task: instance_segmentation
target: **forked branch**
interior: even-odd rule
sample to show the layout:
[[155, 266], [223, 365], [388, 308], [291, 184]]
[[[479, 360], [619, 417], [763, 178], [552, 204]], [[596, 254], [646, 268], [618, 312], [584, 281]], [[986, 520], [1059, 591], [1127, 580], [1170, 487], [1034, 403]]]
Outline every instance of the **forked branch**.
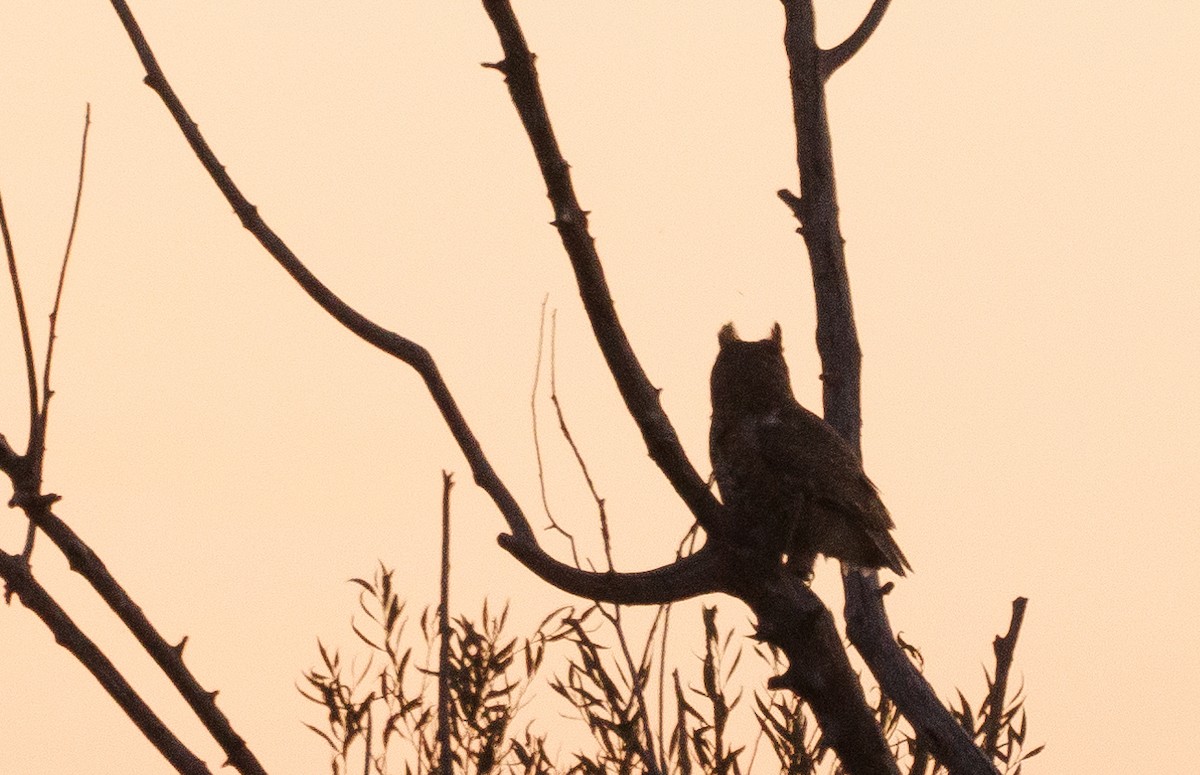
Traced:
[[[200, 761], [166, 732], [161, 722], [132, 691], [101, 651], [85, 637], [29, 573], [35, 531], [43, 530], [67, 558], [71, 568], [84, 577], [150, 654], [225, 751], [229, 764], [245, 775], [264, 775], [261, 765], [215, 704], [215, 693], [204, 690], [182, 662], [183, 642], [176, 647], [167, 643], [112, 576], [98, 556], [50, 509], [59, 497], [42, 492], [42, 486], [49, 399], [53, 393], [49, 383], [55, 333], [67, 266], [79, 213], [86, 160], [89, 109], [80, 156], [80, 169], [74, 211], [53, 306], [42, 387], [43, 399], [39, 410], [36, 399], [38, 387], [23, 305], [19, 304], [31, 399], [31, 430], [26, 453], [18, 454], [0, 434], [0, 470], [11, 480], [14, 494], [9, 504], [22, 510], [29, 521], [25, 550], [18, 556], [5, 555], [0, 572], [7, 585], [6, 600], [14, 593], [54, 631], [57, 641], [74, 654], [121, 705], [145, 734], [181, 772], [208, 772]], [[19, 281], [10, 249], [10, 272], [19, 297]], [[0, 223], [5, 225], [6, 242], [11, 246], [0, 206]]]

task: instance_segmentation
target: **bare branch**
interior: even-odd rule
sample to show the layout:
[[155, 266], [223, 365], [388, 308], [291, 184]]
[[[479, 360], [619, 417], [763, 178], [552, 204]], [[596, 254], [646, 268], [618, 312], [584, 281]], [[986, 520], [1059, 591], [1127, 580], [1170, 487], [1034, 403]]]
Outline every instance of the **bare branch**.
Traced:
[[[557, 317], [556, 310], [551, 313], [551, 332], [550, 337], [551, 347], [550, 370], [550, 399], [555, 411], [561, 434], [571, 450], [593, 500], [597, 508], [601, 531], [602, 544], [606, 562], [606, 570], [615, 571], [610, 533], [605, 500], [599, 493], [591, 476], [590, 472], [569, 428], [557, 391], [556, 369], [557, 365], [556, 348]], [[572, 538], [572, 548], [574, 543]]]
[[46, 430], [48, 405], [53, 392], [50, 387], [50, 376], [56, 330], [68, 264], [80, 214], [86, 164], [87, 145], [90, 126], [90, 102], [86, 109], [80, 156], [77, 188], [71, 223], [62, 261], [52, 310], [50, 316], [50, 322], [42, 385], [43, 392], [40, 429], [43, 440]]
[[0, 575], [4, 578], [9, 594], [15, 592], [23, 605], [39, 617], [53, 633], [57, 643], [66, 649], [82, 663], [134, 723], [142, 733], [179, 772], [195, 775], [210, 775], [210, 769], [178, 739], [141, 698], [104, 654], [78, 627], [32, 575], [23, 557], [0, 552]]
[[843, 580], [847, 598], [845, 611], [847, 635], [867, 664], [882, 689], [893, 701], [917, 733], [919, 745], [952, 772], [973, 775], [995, 775], [996, 771], [991, 762], [940, 702], [927, 682], [897, 644], [884, 607], [876, 573], [864, 574], [856, 572], [845, 575]]
[[501, 535], [498, 540], [501, 546], [542, 579], [568, 593], [593, 601], [631, 605], [655, 605], [673, 602], [726, 589], [728, 561], [707, 546], [692, 555], [651, 570], [627, 573], [609, 572], [599, 573], [574, 568], [553, 559], [534, 544], [523, 542], [510, 535]]
[[854, 775], [898, 775], [898, 768], [871, 708], [867, 703], [855, 670], [850, 664], [832, 615], [819, 598], [799, 577], [774, 563], [774, 573], [744, 572], [732, 577], [733, 593], [750, 606], [758, 621], [757, 637], [778, 647], [787, 657], [788, 667], [784, 674], [771, 679], [767, 685], [774, 689], [788, 689], [809, 704], [822, 731], [823, 742], [835, 751], [845, 772]]
[[1014, 657], [1017, 638], [1021, 627], [1028, 599], [1019, 597], [1012, 601], [1012, 616], [1007, 634], [994, 639], [993, 648], [996, 661], [996, 671], [989, 696], [986, 701], [988, 712], [982, 727], [984, 734], [983, 750], [991, 756], [995, 753], [1004, 714], [1008, 678]]
[[554, 222], [573, 268], [582, 300], [598, 344], [630, 414], [639, 427], [649, 453], [702, 526], [711, 533], [719, 525], [718, 505], [707, 485], [687, 459], [677, 435], [659, 402], [659, 391], [650, 382], [634, 352], [619, 321], [587, 221], [587, 212], [582, 209], [574, 192], [569, 165], [562, 156], [550, 122], [531, 54], [509, 0], [482, 0], [498, 34], [505, 59], [488, 66], [501, 72], [532, 146], [554, 210]]
[[169, 84], [140, 28], [124, 0], [111, 0], [147, 73], [145, 81], [161, 98], [197, 157], [245, 227], [318, 305], [345, 327], [368, 343], [410, 365], [423, 379], [433, 399], [470, 466], [476, 483], [493, 499], [515, 536], [526, 543], [536, 540], [524, 515], [514, 498], [495, 472], [449, 391], [430, 353], [422, 346], [371, 321], [344, 302], [313, 274], [259, 215], [256, 208], [245, 198], [215, 155]]
[[[538, 343], [535, 362], [535, 371], [530, 400], [531, 421], [536, 467], [538, 475], [539, 491], [544, 514], [549, 522], [549, 529], [562, 535], [569, 543], [573, 567], [582, 568], [574, 535], [557, 522], [549, 505], [537, 415], [537, 400], [540, 383], [545, 335], [545, 317], [548, 295], [543, 299], [539, 321]], [[551, 349], [551, 362], [553, 365], [553, 339]]]
[[[824, 417], [858, 452], [861, 448], [861, 355], [853, 313], [843, 240], [839, 224], [832, 150], [825, 104], [822, 56], [815, 39], [815, 23], [812, 0], [783, 0], [786, 20], [784, 39], [789, 63], [801, 193], [782, 197], [800, 221], [812, 271], [817, 314], [817, 345], [822, 364]], [[956, 722], [896, 643], [882, 600], [877, 574], [852, 572], [844, 575], [846, 632], [886, 694], [891, 697], [933, 755], [954, 773], [990, 775], [996, 772], [990, 761]], [[863, 27], [863, 41], [868, 33], [869, 16]], [[883, 14], [877, 2], [871, 13]]]
[[[182, 642], [178, 646], [168, 643], [110, 573], [98, 555], [80, 539], [68, 525], [51, 512], [50, 506], [58, 497], [53, 495], [24, 494], [19, 490], [14, 499], [25, 511], [28, 518], [63, 552], [71, 568], [86, 579], [164, 672], [227, 756], [228, 764], [244, 775], [265, 775], [265, 771], [245, 742], [234, 730], [228, 719], [215, 703], [215, 694], [203, 688], [183, 662]], [[10, 468], [2, 468], [7, 475], [13, 476]]]
[[[450, 493], [453, 483], [451, 474], [443, 470], [442, 528], [442, 549], [438, 616], [439, 636], [437, 719], [437, 742], [439, 754], [439, 775], [452, 775], [454, 755], [450, 745], [451, 736], [450, 713], [452, 700], [450, 684], [450, 645], [451, 631], [449, 609], [450, 543]], [[371, 737], [369, 733], [366, 738], [369, 744]]]
[[[90, 125], [90, 103], [86, 109], [81, 149], [77, 188], [71, 223], [62, 262], [54, 301], [51, 313], [42, 384], [42, 399], [41, 408], [33, 422], [31, 436], [27, 452], [30, 467], [41, 473], [45, 454], [45, 442], [48, 424], [48, 405], [53, 392], [50, 386], [51, 368], [58, 317], [71, 249], [78, 222], [82, 198], [86, 160], [87, 143]], [[31, 520], [28, 525], [25, 544], [22, 555], [28, 562], [32, 555], [36, 534], [36, 526]]]
[[19, 322], [26, 365], [26, 374], [29, 394], [30, 414], [30, 441], [34, 436], [38, 413], [38, 392], [36, 372], [29, 328], [15, 257], [15, 252], [1, 196], [0, 198], [0, 234], [2, 234]]
[[890, 3], [890, 0], [874, 0], [872, 6], [858, 28], [846, 39], [840, 44], [831, 49], [821, 51], [819, 55], [820, 61], [820, 75], [823, 81], [828, 79], [834, 71], [843, 65], [857, 53], [865, 44], [879, 25]]

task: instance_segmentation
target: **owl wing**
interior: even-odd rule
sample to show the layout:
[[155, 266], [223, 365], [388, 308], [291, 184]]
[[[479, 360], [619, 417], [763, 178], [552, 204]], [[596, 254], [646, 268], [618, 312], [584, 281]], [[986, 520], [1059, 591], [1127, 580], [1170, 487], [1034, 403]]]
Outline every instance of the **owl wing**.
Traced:
[[875, 487], [863, 471], [859, 458], [845, 440], [823, 420], [796, 403], [773, 415], [765, 417], [759, 426], [760, 449], [765, 464], [773, 473], [779, 487], [788, 492], [800, 494], [795, 507], [803, 512], [794, 516], [799, 522], [798, 531], [807, 531], [807, 536], [797, 535], [797, 541], [806, 549], [871, 567], [888, 567], [902, 576], [909, 563], [889, 533], [894, 524]]

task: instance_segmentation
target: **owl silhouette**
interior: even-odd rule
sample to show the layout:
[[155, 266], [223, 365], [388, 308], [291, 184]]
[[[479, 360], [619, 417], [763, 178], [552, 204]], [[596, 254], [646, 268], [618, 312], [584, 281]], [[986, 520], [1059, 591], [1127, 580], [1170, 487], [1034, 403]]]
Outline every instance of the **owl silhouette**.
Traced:
[[902, 576], [911, 566], [889, 532], [895, 525], [852, 447], [825, 421], [799, 404], [793, 395], [782, 351], [780, 326], [776, 323], [768, 340], [742, 341], [729, 323], [718, 334], [720, 348], [711, 374], [712, 420], [709, 446], [713, 471], [724, 504], [732, 509], [739, 529], [747, 531], [755, 545], [767, 547], [786, 559], [788, 569], [805, 578], [811, 576], [816, 555], [821, 554], [861, 568], [887, 568]]

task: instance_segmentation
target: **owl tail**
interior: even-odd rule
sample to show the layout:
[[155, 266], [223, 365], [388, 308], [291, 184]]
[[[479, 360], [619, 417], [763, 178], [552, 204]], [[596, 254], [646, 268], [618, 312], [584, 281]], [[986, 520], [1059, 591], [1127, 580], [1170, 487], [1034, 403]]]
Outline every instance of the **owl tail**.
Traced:
[[884, 561], [880, 567], [886, 567], [901, 577], [906, 575], [906, 570], [911, 571], [912, 567], [903, 553], [889, 532], [883, 532], [871, 531], [871, 537], [880, 552]]

